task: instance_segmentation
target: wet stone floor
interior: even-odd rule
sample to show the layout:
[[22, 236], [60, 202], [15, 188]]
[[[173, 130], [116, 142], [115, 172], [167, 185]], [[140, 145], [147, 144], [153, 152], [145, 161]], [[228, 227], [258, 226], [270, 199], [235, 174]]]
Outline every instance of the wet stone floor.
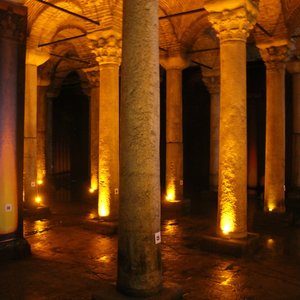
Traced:
[[[183, 299], [190, 300], [211, 299], [215, 300], [238, 299], [282, 299], [295, 300], [300, 299], [300, 225], [290, 226], [285, 217], [274, 220], [267, 220], [260, 211], [250, 214], [248, 227], [252, 231], [260, 234], [262, 247], [254, 254], [239, 258], [218, 254], [211, 253], [201, 250], [199, 243], [200, 237], [210, 231], [215, 221], [215, 213], [198, 213], [193, 210], [193, 214], [177, 217], [171, 215], [163, 217], [162, 224], [162, 242], [163, 276], [165, 283], [175, 283], [183, 288]], [[50, 208], [52, 213], [49, 217], [42, 219], [27, 217], [24, 222], [24, 229], [25, 237], [31, 245], [32, 257], [23, 260], [0, 262], [0, 300], [77, 300], [91, 299], [91, 294], [101, 292], [101, 287], [104, 282], [114, 283], [116, 279], [117, 258], [117, 235], [104, 235], [88, 225], [95, 216], [95, 209], [92, 204], [74, 203], [57, 203]]]

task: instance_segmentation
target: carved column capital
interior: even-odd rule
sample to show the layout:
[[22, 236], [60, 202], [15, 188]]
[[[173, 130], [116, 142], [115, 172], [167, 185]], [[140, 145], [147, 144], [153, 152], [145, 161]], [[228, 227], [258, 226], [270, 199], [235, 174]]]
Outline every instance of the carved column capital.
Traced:
[[205, 85], [211, 94], [215, 94], [220, 93], [220, 70], [218, 69], [214, 69], [212, 70], [208, 70], [202, 73], [202, 79]]
[[231, 1], [215, 0], [211, 1], [205, 0], [205, 8], [209, 13], [208, 18], [216, 32], [221, 42], [229, 40], [239, 40], [246, 41], [250, 31], [253, 27], [256, 22], [256, 18], [258, 14], [258, 8], [256, 3], [250, 0], [229, 0]]
[[278, 41], [271, 44], [264, 44], [257, 45], [260, 50], [260, 54], [265, 63], [265, 64], [268, 69], [272, 69], [283, 68], [285, 65], [286, 61], [288, 57], [288, 49], [289, 51], [288, 42], [286, 41], [282, 41], [278, 42]]
[[91, 88], [95, 88], [99, 87], [99, 67], [95, 66], [97, 67], [87, 68], [83, 69], [83, 70], [85, 73], [89, 82]]
[[164, 69], [169, 70], [182, 70], [188, 67], [190, 61], [188, 57], [182, 54], [178, 54], [174, 56], [161, 57], [160, 59], [160, 63], [163, 67]]
[[120, 34], [112, 30], [107, 31], [98, 33], [99, 34], [91, 34], [87, 36], [91, 41], [90, 47], [92, 51], [96, 55], [96, 59], [99, 65], [110, 64], [114, 64], [121, 65], [121, 48], [122, 40]]

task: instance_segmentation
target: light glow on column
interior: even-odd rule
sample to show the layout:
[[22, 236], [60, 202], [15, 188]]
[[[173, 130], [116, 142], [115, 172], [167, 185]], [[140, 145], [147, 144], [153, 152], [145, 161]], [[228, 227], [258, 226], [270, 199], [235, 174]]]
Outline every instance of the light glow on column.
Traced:
[[174, 178], [173, 180], [169, 180], [171, 181], [169, 182], [166, 190], [166, 201], [171, 202], [178, 202], [175, 200], [176, 196], [176, 188]]
[[109, 185], [110, 187], [109, 179], [108, 170], [103, 169], [100, 173], [98, 202], [98, 213], [99, 217], [106, 217], [110, 215], [110, 190]]

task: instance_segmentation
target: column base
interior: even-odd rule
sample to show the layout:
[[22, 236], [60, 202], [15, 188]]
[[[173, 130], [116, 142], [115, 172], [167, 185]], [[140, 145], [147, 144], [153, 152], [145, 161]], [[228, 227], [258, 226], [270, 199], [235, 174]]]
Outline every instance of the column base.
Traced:
[[83, 225], [85, 229], [91, 230], [97, 233], [107, 235], [114, 235], [117, 233], [118, 229], [118, 223], [117, 221], [103, 220], [99, 218], [95, 218], [91, 219]]
[[108, 283], [103, 283], [101, 286], [101, 290], [98, 294], [92, 295], [92, 300], [120, 300], [139, 299], [144, 300], [142, 299], [149, 300], [181, 300], [183, 295], [183, 292], [181, 288], [177, 287], [163, 287], [159, 293], [155, 295], [146, 297], [133, 297], [127, 296], [117, 291], [116, 286]]
[[176, 200], [172, 202], [167, 201], [163, 200], [162, 205], [162, 212], [163, 216], [168, 216], [166, 217], [173, 216], [179, 216], [187, 214], [190, 212], [191, 203], [190, 199], [186, 199], [182, 200]]
[[1, 260], [20, 259], [25, 258], [31, 255], [31, 248], [29, 243], [28, 243], [26, 239], [22, 238], [18, 239], [13, 239], [5, 241], [0, 241], [0, 262]]
[[201, 249], [211, 252], [230, 255], [232, 256], [239, 257], [246, 255], [252, 254], [258, 250], [261, 246], [260, 236], [255, 233], [248, 233], [247, 237], [238, 239], [236, 238], [226, 238], [210, 235], [212, 236], [204, 236], [201, 238], [200, 245]]
[[46, 206], [26, 206], [24, 205], [23, 211], [23, 215], [27, 217], [40, 217], [40, 218], [44, 217], [48, 217], [51, 213], [50, 208]]

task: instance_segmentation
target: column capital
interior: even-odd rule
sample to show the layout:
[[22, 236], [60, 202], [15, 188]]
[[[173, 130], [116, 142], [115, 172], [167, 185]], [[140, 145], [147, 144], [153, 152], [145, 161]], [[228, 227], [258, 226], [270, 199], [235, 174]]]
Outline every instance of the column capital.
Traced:
[[214, 69], [212, 70], [207, 70], [204, 72], [202, 72], [202, 79], [205, 85], [211, 94], [215, 94], [220, 93], [220, 70], [218, 69]]
[[164, 69], [169, 70], [182, 70], [188, 67], [190, 62], [189, 58], [186, 56], [182, 54], [178, 54], [178, 55], [162, 57], [160, 57], [160, 63], [163, 67]]
[[271, 43], [265, 44], [258, 44], [257, 47], [259, 48], [261, 57], [264, 61], [267, 68], [272, 69], [283, 68], [288, 57], [288, 51], [289, 49], [287, 40], [283, 40], [279, 41], [275, 41]]
[[92, 88], [100, 87], [99, 86], [99, 67], [97, 66], [89, 68], [82, 69], [86, 75], [88, 80], [89, 80], [90, 86]]
[[103, 31], [87, 35], [91, 41], [90, 46], [91, 52], [96, 55], [96, 59], [99, 65], [111, 64], [115, 64], [120, 65], [121, 63], [121, 48], [122, 40], [121, 35], [117, 32], [113, 30], [106, 30], [108, 31]]
[[208, 18], [216, 32], [221, 42], [229, 40], [239, 40], [246, 41], [250, 31], [253, 27], [256, 22], [256, 18], [258, 14], [258, 8], [257, 3], [251, 0], [230, 0], [226, 1], [222, 0], [205, 0], [205, 8], [209, 13]]
[[32, 65], [39, 66], [45, 63], [50, 57], [50, 55], [49, 54], [42, 51], [37, 50], [37, 49], [30, 48], [26, 50], [26, 64], [28, 65]]
[[287, 67], [287, 71], [292, 74], [300, 73], [300, 61], [298, 60], [295, 60], [287, 62], [286, 67]]

